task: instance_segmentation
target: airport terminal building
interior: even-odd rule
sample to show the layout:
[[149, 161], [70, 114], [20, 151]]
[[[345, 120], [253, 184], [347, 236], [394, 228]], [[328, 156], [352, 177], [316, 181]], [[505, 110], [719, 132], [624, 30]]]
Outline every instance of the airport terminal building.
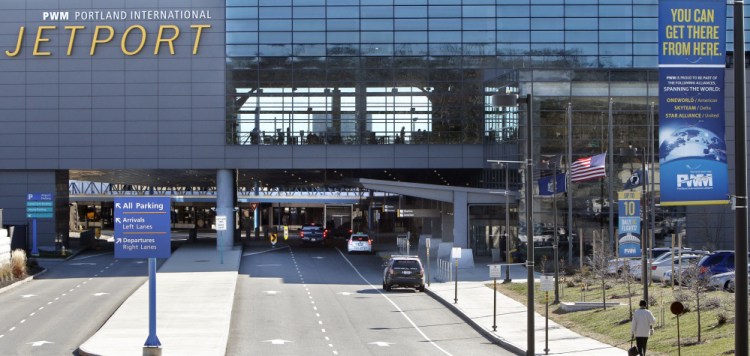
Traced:
[[[4, 225], [29, 225], [26, 204], [29, 194], [54, 194], [54, 214], [37, 222], [43, 246], [70, 232], [71, 181], [104, 182], [113, 187], [99, 205], [106, 208], [116, 194], [172, 194], [181, 198], [202, 190], [217, 214], [229, 216], [229, 227], [253, 204], [267, 204], [270, 212], [286, 213], [282, 192], [334, 192], [313, 203], [322, 204], [340, 192], [354, 192], [361, 217], [372, 230], [380, 218], [391, 221], [391, 229], [415, 229], [477, 251], [492, 247], [508, 222], [516, 235], [525, 207], [519, 189], [538, 189], [536, 182], [524, 184], [518, 165], [498, 167], [488, 160], [524, 160], [525, 108], [494, 108], [490, 97], [497, 93], [533, 94], [534, 180], [570, 166], [566, 159], [550, 165], [570, 150], [573, 160], [610, 151], [614, 156], [606, 179], [577, 184], [567, 192], [573, 199], [540, 197], [533, 202], [536, 225], [565, 224], [568, 208], [576, 218], [571, 229], [590, 237], [593, 230], [607, 229], [611, 197], [648, 158], [626, 153], [635, 146], [653, 152], [659, 119], [657, 0], [205, 0], [180, 1], [108, 0], [7, 0], [0, 3], [0, 204]], [[657, 239], [687, 228], [686, 240], [725, 249], [732, 224], [728, 208], [656, 208]], [[397, 207], [439, 211], [439, 218], [409, 222], [382, 208], [390, 203], [370, 191], [398, 195]], [[727, 75], [727, 123], [732, 121], [731, 75]], [[233, 238], [220, 236], [219, 249], [231, 246]], [[653, 183], [649, 193], [658, 203], [659, 185]]]

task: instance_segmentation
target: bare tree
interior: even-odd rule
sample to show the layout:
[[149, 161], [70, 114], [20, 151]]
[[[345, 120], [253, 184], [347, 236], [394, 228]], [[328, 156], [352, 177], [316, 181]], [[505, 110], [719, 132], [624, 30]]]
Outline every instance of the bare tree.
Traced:
[[701, 344], [701, 298], [705, 298], [705, 294], [707, 289], [709, 278], [707, 274], [700, 272], [700, 268], [697, 266], [693, 266], [682, 271], [681, 289], [684, 285], [690, 293], [695, 297], [695, 307], [697, 315], [697, 342]]
[[633, 316], [632, 295], [631, 283], [633, 276], [631, 272], [631, 268], [630, 264], [626, 261], [623, 267], [621, 276], [622, 276], [626, 283], [628, 296], [629, 316], [629, 320], [632, 320]]
[[608, 278], [608, 262], [612, 257], [611, 253], [607, 252], [605, 248], [603, 248], [598, 253], [594, 255], [592, 262], [592, 273], [594, 277], [600, 282], [601, 286], [601, 292], [603, 307], [606, 311], [606, 293], [607, 287], [606, 282]]

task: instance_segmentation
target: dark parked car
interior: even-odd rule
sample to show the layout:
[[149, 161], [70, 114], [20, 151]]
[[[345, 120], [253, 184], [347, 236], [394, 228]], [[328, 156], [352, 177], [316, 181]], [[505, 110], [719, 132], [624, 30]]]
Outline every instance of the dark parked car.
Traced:
[[700, 275], [706, 278], [716, 274], [730, 272], [735, 270], [735, 255], [734, 251], [716, 251], [716, 252], [706, 255], [698, 262], [698, 266]]
[[425, 290], [424, 270], [420, 260], [417, 256], [403, 255], [393, 255], [388, 261], [384, 263], [383, 282], [383, 289], [388, 292], [395, 286], [401, 287], [414, 288], [421, 292]]
[[322, 245], [327, 243], [328, 234], [326, 229], [319, 225], [306, 225], [301, 228], [299, 233], [300, 239], [304, 245], [309, 244], [318, 244]]

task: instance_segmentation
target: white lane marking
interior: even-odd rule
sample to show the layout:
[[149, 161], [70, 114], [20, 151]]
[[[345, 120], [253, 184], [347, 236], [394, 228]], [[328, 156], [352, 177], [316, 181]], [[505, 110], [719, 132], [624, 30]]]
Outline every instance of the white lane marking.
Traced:
[[71, 266], [94, 266], [97, 264], [95, 263], [82, 262], [78, 263], [70, 263]]
[[5, 335], [4, 334], [0, 334], [0, 338], [3, 338]]
[[44, 308], [44, 306], [42, 306], [37, 309], [39, 310], [43, 310]]
[[371, 342], [367, 344], [370, 345], [375, 345], [381, 347], [389, 347], [390, 345], [394, 345], [394, 343], [385, 342], [381, 341], [377, 341], [375, 342]]
[[27, 294], [25, 295], [21, 295], [21, 297], [25, 299], [28, 298], [34, 297], [38, 295], [31, 294]]
[[[245, 253], [241, 256], [244, 257], [249, 256], [266, 253], [269, 252], [278, 251], [282, 249], [277, 248], [275, 249], [271, 249], [255, 252], [251, 252]], [[283, 248], [290, 248], [287, 246]]]
[[272, 344], [275, 345], [283, 345], [286, 343], [291, 343], [292, 341], [281, 339], [274, 339], [270, 340], [266, 340], [262, 342], [267, 342]]
[[360, 277], [366, 283], [392, 304], [398, 311], [413, 327], [424, 339], [436, 348], [442, 352], [446, 355], [452, 355], [447, 351], [442, 348], [433, 341], [422, 331], [420, 327], [416, 325], [410, 317], [390, 298], [379, 289], [369, 282], [358, 270], [344, 254], [340, 249], [336, 248], [336, 249], [344, 260], [345, 260]]
[[9, 331], [12, 331], [16, 329], [16, 327], [14, 326], [10, 328]]
[[326, 329], [321, 329], [322, 334], [323, 333], [326, 333]]
[[33, 312], [31, 313], [30, 313], [29, 317], [31, 317], [35, 315], [36, 313], [37, 312]]
[[27, 344], [32, 346], [33, 347], [43, 346], [45, 344], [53, 344], [53, 342], [46, 341], [44, 340], [40, 340], [42, 341], [38, 341], [27, 343]]
[[344, 296], [348, 296], [353, 294], [349, 292], [338, 292], [340, 293], [336, 293]]
[[318, 321], [319, 325], [322, 325], [324, 323], [320, 320]]
[[314, 306], [313, 308], [316, 312], [318, 310], [317, 307]]
[[265, 294], [270, 295], [276, 295], [280, 292], [276, 291], [272, 291], [273, 290], [269, 291], [264, 291]]
[[26, 319], [24, 319], [20, 321], [20, 325], [21, 324], [25, 323]]
[[102, 292], [99, 292], [92, 294], [97, 297], [109, 294], [110, 293]]
[[77, 261], [86, 259], [100, 256], [112, 254], [110, 253], [99, 253], [101, 254], [97, 254], [86, 256], [74, 258], [73, 261]]

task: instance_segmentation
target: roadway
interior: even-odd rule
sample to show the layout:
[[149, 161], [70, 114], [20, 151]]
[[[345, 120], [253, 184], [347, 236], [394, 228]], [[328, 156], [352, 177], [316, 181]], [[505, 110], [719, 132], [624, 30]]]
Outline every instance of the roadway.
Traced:
[[111, 252], [95, 252], [80, 255], [68, 261], [54, 260], [41, 260], [39, 264], [49, 270], [32, 280], [0, 293], [0, 354], [5, 355], [56, 355], [75, 354], [79, 346], [99, 328], [133, 291], [147, 280], [147, 265], [144, 260], [116, 260]]
[[313, 247], [298, 247], [293, 244], [271, 250], [267, 248], [246, 248], [241, 262], [227, 350], [227, 355], [394, 355], [508, 355], [512, 354], [487, 340], [439, 302], [426, 294], [409, 289], [395, 289], [390, 292], [382, 292], [382, 261], [380, 257], [369, 255], [347, 255], [345, 248]]

